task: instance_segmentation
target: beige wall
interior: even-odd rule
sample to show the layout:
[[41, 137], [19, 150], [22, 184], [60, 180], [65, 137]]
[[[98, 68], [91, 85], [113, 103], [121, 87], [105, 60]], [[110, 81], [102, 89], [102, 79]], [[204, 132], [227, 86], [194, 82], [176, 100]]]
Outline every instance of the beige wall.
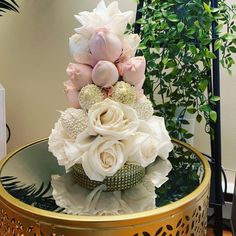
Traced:
[[[63, 110], [66, 106], [66, 100], [63, 93], [63, 83], [67, 78], [65, 71], [66, 66], [71, 60], [68, 50], [68, 38], [73, 32], [73, 28], [80, 26], [72, 16], [80, 11], [93, 9], [97, 5], [98, 0], [36, 0], [32, 1], [22, 0], [18, 0], [20, 7], [20, 14], [9, 13], [0, 18], [0, 82], [6, 87], [7, 111], [7, 120], [12, 132], [12, 136], [8, 146], [8, 151], [11, 151], [20, 146], [37, 139], [48, 136], [58, 116], [57, 110]], [[224, 71], [222, 71], [221, 87], [222, 117], [222, 137], [223, 163], [226, 168], [236, 169], [234, 142], [236, 135], [236, 126], [235, 122], [236, 112], [236, 66], [234, 66], [233, 74], [231, 77]], [[203, 122], [201, 125], [196, 124], [194, 145], [200, 150], [209, 153], [209, 138], [204, 132]], [[119, 0], [122, 11], [131, 9], [135, 10], [135, 0]], [[233, 3], [234, 0], [229, 0]]]

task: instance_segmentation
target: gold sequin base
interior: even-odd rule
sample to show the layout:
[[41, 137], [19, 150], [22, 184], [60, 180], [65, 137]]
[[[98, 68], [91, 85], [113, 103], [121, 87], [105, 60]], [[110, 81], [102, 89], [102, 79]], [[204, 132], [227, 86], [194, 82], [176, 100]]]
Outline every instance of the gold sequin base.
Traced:
[[85, 173], [83, 169], [82, 164], [76, 164], [72, 167], [73, 171], [73, 174], [76, 180], [80, 186], [91, 190], [102, 184], [105, 184], [107, 188], [106, 191], [110, 192], [113, 191], [121, 191], [129, 189], [141, 182], [145, 174], [145, 170], [146, 169], [141, 166], [136, 165], [132, 164], [125, 164], [122, 168], [117, 171], [115, 175], [111, 176], [108, 176], [101, 182], [89, 179], [87, 175]]

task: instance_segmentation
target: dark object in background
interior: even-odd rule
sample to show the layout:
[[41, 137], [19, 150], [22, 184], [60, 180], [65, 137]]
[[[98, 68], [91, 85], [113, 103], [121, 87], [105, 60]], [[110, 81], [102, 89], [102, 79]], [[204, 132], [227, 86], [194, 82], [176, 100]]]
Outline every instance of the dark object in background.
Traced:
[[235, 236], [236, 236], [236, 177], [235, 180], [235, 185], [234, 190], [233, 201], [232, 206], [231, 219], [231, 223], [233, 234]]

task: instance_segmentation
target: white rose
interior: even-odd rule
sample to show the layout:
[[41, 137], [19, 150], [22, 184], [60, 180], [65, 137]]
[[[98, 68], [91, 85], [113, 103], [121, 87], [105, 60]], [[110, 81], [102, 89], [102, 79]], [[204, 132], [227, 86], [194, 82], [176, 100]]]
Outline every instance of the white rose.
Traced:
[[84, 153], [82, 157], [82, 165], [85, 172], [88, 177], [92, 180], [103, 181], [106, 176], [112, 176], [123, 166], [126, 161], [126, 157], [125, 146], [121, 141], [115, 140], [109, 137], [104, 137], [98, 136], [91, 144], [87, 152]]
[[113, 101], [109, 99], [105, 99], [105, 100], [92, 106], [88, 113], [88, 117], [89, 119], [88, 123], [89, 135], [95, 135], [99, 134], [105, 136], [110, 136], [117, 139], [124, 139], [128, 137], [136, 132], [139, 126], [139, 122], [136, 111], [132, 107]]
[[166, 129], [164, 121], [164, 118], [155, 116], [153, 116], [146, 121], [141, 120], [140, 123], [140, 125], [138, 131], [146, 133], [148, 133], [156, 140], [156, 144], [159, 152], [156, 154], [164, 160], [168, 158], [170, 150], [171, 152], [173, 148], [173, 145], [170, 138], [167, 130]]
[[141, 167], [145, 167], [154, 162], [159, 152], [158, 146], [157, 142], [158, 142], [157, 138], [154, 135], [146, 133], [141, 132], [137, 132], [131, 139], [129, 143], [130, 143], [130, 148], [132, 145], [133, 152], [129, 155], [128, 160], [129, 163], [137, 164], [143, 166]]
[[70, 138], [67, 134], [66, 130], [63, 127], [60, 121], [59, 120], [56, 124], [49, 137], [48, 143], [49, 145], [49, 151], [53, 153], [53, 154], [57, 159], [59, 165], [65, 166], [66, 170], [67, 170], [71, 167], [76, 163], [80, 161], [81, 155], [82, 154], [75, 143], [73, 138]]

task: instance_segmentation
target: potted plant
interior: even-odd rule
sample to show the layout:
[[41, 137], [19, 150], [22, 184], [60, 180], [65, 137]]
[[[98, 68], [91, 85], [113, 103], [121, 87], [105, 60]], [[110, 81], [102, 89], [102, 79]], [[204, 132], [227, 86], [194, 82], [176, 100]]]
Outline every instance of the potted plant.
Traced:
[[[215, 51], [220, 50], [221, 54], [220, 64], [230, 72], [231, 66], [235, 63], [231, 54], [236, 52], [236, 26], [234, 22], [236, 14], [236, 5], [230, 6], [223, 0], [219, 1], [219, 8], [211, 8], [210, 1], [204, 0], [196, 0], [192, 1], [180, 0], [144, 0], [143, 7], [139, 10], [143, 17], [136, 22], [140, 25], [140, 32], [142, 40], [139, 53], [144, 55], [147, 61], [146, 79], [144, 89], [146, 94], [150, 97], [157, 115], [163, 116], [166, 121], [166, 126], [172, 137], [186, 141], [194, 135], [186, 130], [185, 126], [190, 124], [186, 118], [185, 114], [195, 114], [197, 122], [200, 122], [204, 116], [206, 122], [205, 129], [207, 133], [213, 134], [209, 123], [216, 121], [217, 115], [213, 108], [219, 97], [213, 95], [207, 91], [211, 84], [211, 76], [212, 59], [216, 59]], [[213, 22], [217, 24], [216, 28], [216, 32], [212, 32], [212, 26]], [[212, 35], [218, 36], [212, 39]], [[178, 110], [178, 116], [176, 116]]]

